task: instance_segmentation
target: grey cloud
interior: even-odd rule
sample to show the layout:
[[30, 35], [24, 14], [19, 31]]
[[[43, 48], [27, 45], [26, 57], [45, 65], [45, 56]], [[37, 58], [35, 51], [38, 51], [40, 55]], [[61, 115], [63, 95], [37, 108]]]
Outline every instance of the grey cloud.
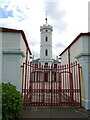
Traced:
[[32, 55], [33, 54], [35, 59], [38, 58], [40, 58], [40, 50], [39, 49], [34, 47], [31, 51], [32, 51]]
[[60, 19], [60, 17], [63, 17], [64, 13], [64, 11], [60, 10], [60, 8], [58, 6], [58, 2], [49, 2], [47, 3], [46, 4], [46, 8], [48, 11], [49, 15], [51, 18], [57, 20], [55, 19]]
[[56, 2], [46, 2], [45, 6], [45, 10], [46, 8], [48, 12], [48, 17], [50, 17], [50, 19], [51, 19], [53, 23], [55, 28], [57, 28], [58, 33], [59, 32], [63, 32], [66, 31], [67, 24], [65, 24], [67, 23], [63, 21], [63, 17], [64, 17], [66, 13], [63, 9], [62, 11], [58, 5], [60, 3]]
[[55, 47], [60, 48], [60, 47], [64, 48], [65, 46], [60, 42], [59, 42], [55, 44]]
[[34, 48], [35, 45], [41, 46], [39, 45], [40, 43], [34, 39], [31, 38], [29, 44], [30, 42], [30, 46], [31, 44]]
[[36, 41], [32, 41], [29, 43], [33, 46], [37, 45], [37, 43], [39, 47], [40, 46], [38, 42], [37, 41], [35, 42]]

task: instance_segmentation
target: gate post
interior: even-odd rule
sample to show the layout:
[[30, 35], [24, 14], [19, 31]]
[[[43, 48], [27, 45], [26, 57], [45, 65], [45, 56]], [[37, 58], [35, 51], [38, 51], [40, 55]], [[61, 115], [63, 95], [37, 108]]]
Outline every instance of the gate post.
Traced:
[[51, 66], [50, 71], [50, 77], [51, 89], [51, 107], [52, 105], [52, 72], [53, 66]]
[[[42, 83], [42, 101], [44, 105], [44, 103], [45, 95], [44, 97], [45, 91], [45, 78], [44, 80], [45, 76], [44, 78], [44, 72], [42, 72], [42, 80], [43, 78]], [[43, 66], [42, 67], [43, 69]]]
[[82, 87], [82, 95], [81, 93], [82, 97], [81, 95], [82, 105], [83, 107], [88, 110], [89, 108], [90, 110], [90, 53], [81, 53], [76, 57], [80, 64], [81, 64], [82, 70], [82, 76], [81, 81], [83, 84], [84, 85], [80, 87]]
[[72, 103], [73, 106], [73, 99], [74, 101], [73, 94], [73, 80], [72, 73], [69, 73], [70, 83], [70, 96]]
[[81, 96], [81, 73], [80, 68], [81, 68], [79, 64], [78, 65], [79, 77], [79, 83], [80, 95], [80, 107], [82, 105]]
[[30, 97], [30, 105], [32, 102], [32, 78], [31, 80], [32, 76], [32, 63], [30, 61], [30, 83], [29, 87]]

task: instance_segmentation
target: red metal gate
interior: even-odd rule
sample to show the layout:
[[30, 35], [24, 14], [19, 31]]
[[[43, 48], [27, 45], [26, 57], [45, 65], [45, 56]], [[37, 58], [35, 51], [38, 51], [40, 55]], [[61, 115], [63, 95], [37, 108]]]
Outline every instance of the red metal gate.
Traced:
[[49, 106], [58, 105], [69, 106], [67, 105], [77, 106], [81, 106], [81, 97], [80, 80], [80, 68], [78, 63], [77, 62], [71, 63], [71, 65], [70, 66], [66, 65], [58, 66], [57, 67], [51, 66], [43, 66], [28, 62], [27, 64], [25, 63], [23, 63], [22, 70], [22, 91], [24, 98], [24, 105], [31, 105], [35, 106], [49, 105]]

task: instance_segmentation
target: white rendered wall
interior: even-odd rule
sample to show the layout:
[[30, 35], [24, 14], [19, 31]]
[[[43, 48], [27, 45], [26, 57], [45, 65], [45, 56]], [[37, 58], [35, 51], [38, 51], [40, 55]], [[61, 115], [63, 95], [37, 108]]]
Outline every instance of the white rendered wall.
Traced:
[[[82, 87], [81, 85], [82, 89], [82, 106], [86, 109], [90, 109], [90, 36], [81, 36], [78, 40], [78, 41], [73, 44], [70, 48], [70, 62], [73, 62], [77, 60], [80, 64], [82, 68], [82, 72], [81, 83]], [[68, 49], [61, 57], [61, 64], [66, 64], [68, 60]]]
[[85, 109], [89, 110], [88, 109], [90, 110], [90, 54], [86, 54], [88, 55], [81, 53], [83, 54], [80, 54], [77, 58], [77, 59], [81, 65], [82, 69], [81, 86], [82, 84], [81, 88], [82, 86], [82, 105]]
[[[40, 57], [41, 61], [43, 59], [52, 59], [52, 46], [41, 46], [41, 50], [40, 55], [41, 55]], [[45, 50], [48, 50], [48, 55], [46, 57], [45, 54]]]
[[15, 85], [17, 89], [17, 90], [21, 91], [22, 87], [21, 89], [22, 84], [21, 71], [21, 66], [24, 61], [25, 63], [26, 49], [26, 45], [22, 36], [21, 33], [6, 33], [6, 32], [4, 33], [3, 31], [2, 36], [3, 44], [2, 42], [3, 47], [2, 45], [3, 48], [2, 53], [3, 53], [2, 57], [3, 61], [2, 66], [3, 64], [2, 70], [3, 72], [2, 77], [3, 75], [2, 80], [4, 82], [9, 82]]
[[5, 32], [2, 34], [3, 44], [2, 42], [3, 48], [4, 49], [20, 49], [20, 33], [15, 33]]
[[[40, 27], [41, 35], [40, 49], [40, 60], [51, 60], [52, 58], [52, 26], [45, 24], [47, 25], [44, 25]], [[45, 50], [48, 50], [48, 54], [46, 57], [45, 53]], [[46, 39], [44, 38], [48, 37], [48, 38], [47, 42]], [[46, 32], [46, 30], [47, 30], [47, 31]]]
[[[90, 50], [89, 48], [90, 48], [90, 44], [89, 44], [90, 43], [90, 36], [83, 36], [82, 39], [83, 40], [83, 53], [88, 53], [88, 50]], [[89, 47], [89, 48], [88, 47]]]
[[2, 44], [3, 48], [3, 50], [22, 50], [22, 52], [23, 52], [25, 56], [23, 60], [23, 63], [25, 61], [26, 53], [26, 46], [22, 36], [20, 33], [4, 32], [2, 35], [3, 40]]
[[[27, 48], [25, 44], [25, 40], [24, 42], [22, 35], [20, 33], [20, 48], [24, 53], [23, 63], [24, 61], [25, 63], [26, 57], [26, 52]], [[30, 61], [30, 54], [28, 50], [28, 61]]]
[[88, 38], [90, 37], [86, 36], [83, 36], [79, 38], [77, 42], [74, 43], [76, 44], [73, 44], [70, 48], [70, 62], [72, 62], [77, 61], [76, 57], [81, 53], [88, 53]]
[[70, 62], [72, 62], [77, 61], [76, 56], [83, 51], [83, 37], [80, 37], [77, 42], [74, 43], [70, 48]]
[[13, 54], [15, 55], [11, 54], [3, 54], [3, 82], [5, 83], [6, 82], [10, 82], [12, 84], [16, 86], [17, 90], [21, 91], [21, 71], [20, 70], [21, 66], [20, 59], [20, 55], [18, 54]]
[[26, 46], [24, 41], [22, 35], [20, 35], [20, 49], [24, 52], [25, 56], [23, 59], [23, 62], [25, 62], [26, 58]]
[[[84, 48], [83, 46], [84, 42], [83, 44], [84, 40], [85, 39], [87, 38], [84, 38], [80, 37], [77, 42], [74, 43], [70, 48], [70, 63], [76, 61], [77, 60], [76, 57], [79, 53], [83, 52], [85, 48], [84, 49], [85, 45], [84, 44]], [[67, 50], [62, 54], [61, 59], [61, 64], [64, 64], [62, 65], [67, 64], [68, 64], [68, 50]], [[86, 44], [87, 44], [87, 43], [86, 42]]]
[[[52, 33], [46, 32], [44, 33], [42, 33], [41, 36], [41, 43], [39, 44], [44, 45], [52, 45]], [[46, 43], [45, 38], [46, 37], [48, 37], [48, 41]]]
[[61, 65], [69, 64], [68, 63], [68, 51], [66, 51], [62, 54], [61, 59]]

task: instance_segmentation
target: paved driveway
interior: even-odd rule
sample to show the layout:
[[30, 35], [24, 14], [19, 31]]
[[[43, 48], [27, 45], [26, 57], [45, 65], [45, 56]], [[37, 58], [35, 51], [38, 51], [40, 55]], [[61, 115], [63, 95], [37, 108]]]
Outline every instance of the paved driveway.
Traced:
[[90, 111], [86, 111], [82, 108], [78, 107], [68, 107], [64, 106], [66, 107], [56, 106], [52, 106], [54, 107], [48, 106], [43, 106], [37, 107], [39, 106], [33, 107], [30, 106], [25, 108], [24, 109], [19, 118], [19, 120], [25, 120], [25, 118], [79, 118], [83, 119], [84, 117], [85, 120], [89, 120], [90, 116], [88, 115], [90, 115]]

